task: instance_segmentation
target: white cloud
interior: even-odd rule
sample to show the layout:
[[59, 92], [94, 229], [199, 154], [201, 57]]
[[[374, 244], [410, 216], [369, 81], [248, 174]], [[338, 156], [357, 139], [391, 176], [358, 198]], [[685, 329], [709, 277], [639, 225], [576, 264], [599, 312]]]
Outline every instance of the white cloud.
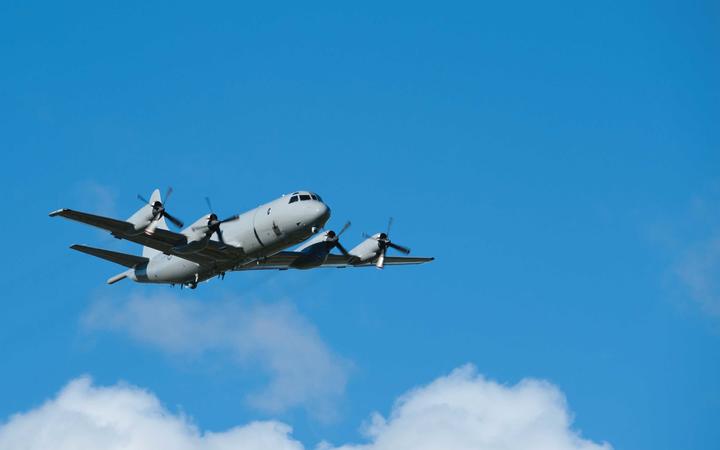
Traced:
[[93, 387], [88, 378], [79, 378], [67, 385], [56, 397], [38, 408], [26, 413], [13, 416], [8, 422], [0, 427], [0, 448], [4, 450], [154, 450], [161, 449], [184, 450], [204, 450], [257, 449], [298, 450], [303, 446], [289, 437], [292, 428], [284, 424], [272, 421], [256, 422], [219, 433], [201, 432], [187, 417], [172, 413], [165, 409], [154, 395], [135, 387], [121, 384], [110, 387]]
[[[462, 450], [466, 449], [481, 450], [611, 450], [610, 444], [597, 444], [583, 438], [571, 428], [571, 416], [562, 393], [550, 383], [534, 380], [525, 380], [514, 386], [505, 386], [479, 376], [469, 364], [423, 387], [408, 392], [397, 401], [388, 420], [375, 413], [366, 431], [369, 444], [336, 447], [345, 450]], [[220, 432], [202, 432], [186, 417], [166, 410], [154, 395], [135, 387], [122, 384], [109, 387], [93, 387], [87, 377], [73, 381], [54, 398], [36, 409], [14, 416], [5, 424], [0, 426], [0, 447], [4, 450], [86, 450], [107, 449], [139, 450], [165, 448], [176, 450], [287, 449], [299, 450], [305, 448], [291, 437], [291, 427], [275, 421], [255, 422]], [[321, 443], [317, 449], [334, 449], [330, 444]]]
[[[488, 380], [477, 374], [474, 366], [466, 365], [424, 387], [408, 392], [397, 401], [388, 420], [375, 413], [365, 431], [370, 443], [359, 445], [346, 445], [335, 448], [339, 450], [471, 450], [520, 450], [524, 449], [541, 450], [610, 450], [610, 444], [597, 444], [582, 438], [579, 433], [571, 429], [572, 418], [563, 395], [556, 387], [547, 382], [527, 379], [514, 386], [507, 386]], [[334, 449], [328, 444], [322, 444], [323, 450]]]
[[289, 303], [259, 304], [244, 303], [237, 300], [201, 301], [164, 295], [145, 297], [135, 295], [128, 300], [116, 301], [105, 299], [95, 302], [83, 318], [83, 324], [90, 329], [101, 329], [126, 333], [136, 340], [170, 353], [198, 355], [209, 352], [224, 355], [240, 365], [251, 363], [254, 371], [259, 368], [269, 374], [270, 381], [264, 390], [249, 395], [247, 400], [253, 407], [276, 414], [292, 407], [302, 406], [321, 419], [332, 419], [336, 401], [344, 392], [348, 374], [349, 363], [334, 355], [318, 335], [314, 327]]

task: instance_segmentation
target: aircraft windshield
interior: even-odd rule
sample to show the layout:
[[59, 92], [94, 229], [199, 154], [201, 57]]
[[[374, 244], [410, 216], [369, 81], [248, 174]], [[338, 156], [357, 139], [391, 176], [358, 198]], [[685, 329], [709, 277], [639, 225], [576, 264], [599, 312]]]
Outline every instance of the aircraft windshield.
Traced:
[[289, 203], [293, 203], [299, 201], [314, 200], [323, 202], [320, 196], [314, 193], [304, 194], [293, 193], [291, 197], [290, 198]]

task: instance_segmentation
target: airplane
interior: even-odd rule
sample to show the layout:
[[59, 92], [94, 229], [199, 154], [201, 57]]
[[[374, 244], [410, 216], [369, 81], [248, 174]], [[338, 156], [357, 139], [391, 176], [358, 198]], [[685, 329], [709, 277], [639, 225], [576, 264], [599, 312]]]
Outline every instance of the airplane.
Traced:
[[[338, 233], [332, 230], [322, 231], [331, 214], [331, 210], [318, 194], [308, 191], [298, 191], [284, 195], [249, 211], [222, 219], [214, 212], [210, 199], [206, 198], [209, 212], [184, 229], [184, 223], [165, 209], [173, 188], [168, 188], [163, 204], [159, 189], [155, 189], [148, 200], [138, 195], [144, 205], [125, 221], [69, 209], [60, 209], [49, 213], [50, 217], [61, 217], [107, 230], [115, 237], [143, 245], [141, 256], [134, 255], [76, 244], [71, 249], [125, 266], [126, 270], [108, 279], [107, 284], [113, 284], [126, 278], [139, 283], [171, 284], [195, 289], [199, 283], [215, 277], [223, 278], [228, 271], [307, 269], [322, 267], [376, 267], [380, 269], [387, 265], [423, 264], [435, 259], [430, 257], [387, 256], [388, 248], [407, 255], [410, 249], [392, 242], [389, 237], [391, 218], [386, 232], [365, 235], [365, 240], [348, 252], [338, 239], [351, 226], [348, 221]], [[182, 231], [177, 232], [169, 230], [167, 222]], [[299, 244], [293, 251], [286, 249]], [[341, 254], [331, 253], [336, 248]]]

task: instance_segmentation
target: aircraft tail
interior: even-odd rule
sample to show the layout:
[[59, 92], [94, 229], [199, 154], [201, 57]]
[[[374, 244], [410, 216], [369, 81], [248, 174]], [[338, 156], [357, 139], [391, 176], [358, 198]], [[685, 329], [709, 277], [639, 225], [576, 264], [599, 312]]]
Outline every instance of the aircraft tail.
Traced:
[[97, 248], [76, 244], [69, 247], [72, 249], [87, 254], [130, 268], [134, 268], [136, 265], [148, 262], [148, 258], [134, 255]]
[[72, 249], [127, 267], [129, 270], [124, 271], [114, 276], [107, 280], [107, 284], [113, 284], [128, 277], [137, 265], [147, 263], [149, 258], [97, 248], [75, 244], [70, 247]]

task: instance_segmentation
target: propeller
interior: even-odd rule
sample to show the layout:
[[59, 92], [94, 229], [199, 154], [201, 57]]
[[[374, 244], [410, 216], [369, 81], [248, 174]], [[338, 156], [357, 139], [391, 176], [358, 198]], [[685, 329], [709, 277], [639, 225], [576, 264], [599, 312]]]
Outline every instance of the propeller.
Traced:
[[210, 211], [207, 224], [205, 225], [192, 227], [192, 231], [205, 230], [207, 238], [211, 238], [213, 234], [217, 234], [218, 239], [224, 247], [226, 244], [223, 237], [222, 231], [220, 228], [221, 224], [239, 219], [239, 215], [234, 215], [222, 220], [219, 220], [212, 207], [209, 197], [205, 197], [206, 202]]
[[[150, 223], [146, 229], [146, 233], [153, 234], [158, 225], [160, 219], [164, 217], [170, 221], [176, 228], [183, 228], [183, 222], [169, 213], [167, 211], [164, 204], [160, 200], [151, 203], [141, 195], [139, 193], [137, 197], [140, 201], [149, 205], [153, 208], [152, 213], [152, 217]], [[165, 204], [167, 204], [169, 198], [173, 191], [172, 187], [168, 187], [165, 196]]]
[[386, 254], [388, 248], [392, 248], [406, 255], [410, 253], [410, 249], [406, 247], [393, 243], [389, 238], [390, 231], [394, 218], [390, 217], [388, 222], [387, 231], [383, 233], [382, 231], [378, 236], [371, 236], [364, 233], [364, 237], [378, 241], [379, 253], [376, 263], [376, 267], [380, 269], [384, 268], [384, 262]]
[[344, 224], [341, 230], [336, 234], [333, 230], [328, 231], [326, 235], [328, 239], [328, 242], [332, 242], [334, 247], [338, 248], [343, 255], [347, 257], [351, 257], [349, 253], [339, 241], [340, 236], [351, 226], [351, 222], [349, 221]]

